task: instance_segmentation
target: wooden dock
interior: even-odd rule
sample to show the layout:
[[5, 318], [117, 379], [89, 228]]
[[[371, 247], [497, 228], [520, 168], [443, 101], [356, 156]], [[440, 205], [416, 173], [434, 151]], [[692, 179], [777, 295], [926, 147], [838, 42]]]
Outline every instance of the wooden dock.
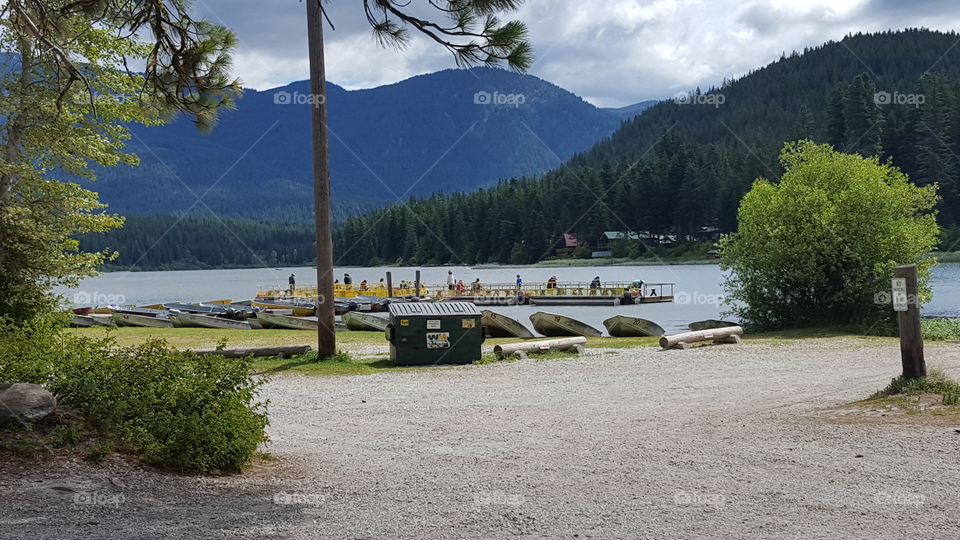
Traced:
[[[447, 286], [421, 286], [419, 297], [433, 301], [464, 301], [483, 306], [505, 306], [523, 304], [554, 306], [586, 306], [593, 305], [606, 306], [674, 302], [674, 283], [647, 283], [637, 286], [632, 282], [602, 282], [598, 285], [586, 282], [560, 282], [554, 283], [540, 282], [524, 284], [520, 289], [513, 283], [498, 283], [482, 284], [481, 289], [474, 289], [470, 283], [463, 289], [451, 289]], [[388, 298], [387, 288], [378, 285], [366, 288], [338, 285], [335, 290], [337, 298]], [[287, 298], [308, 300], [317, 298], [316, 288], [297, 287], [292, 297], [289, 290], [276, 287], [261, 287], [257, 297]], [[393, 297], [406, 298], [416, 296], [414, 287], [401, 288], [393, 287]]]

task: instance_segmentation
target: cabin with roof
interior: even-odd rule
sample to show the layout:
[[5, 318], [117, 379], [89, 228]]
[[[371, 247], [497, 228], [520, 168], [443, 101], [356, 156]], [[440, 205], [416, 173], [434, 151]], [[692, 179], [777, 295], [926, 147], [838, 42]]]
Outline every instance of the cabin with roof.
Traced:
[[593, 258], [597, 258], [612, 257], [613, 245], [618, 241], [640, 242], [647, 247], [671, 247], [676, 244], [676, 235], [654, 234], [649, 232], [613, 231], [606, 231], [598, 238], [596, 249], [593, 253]]
[[561, 240], [561, 247], [555, 250], [558, 257], [565, 257], [567, 258], [572, 257], [578, 245], [576, 234], [568, 233], [563, 233]]

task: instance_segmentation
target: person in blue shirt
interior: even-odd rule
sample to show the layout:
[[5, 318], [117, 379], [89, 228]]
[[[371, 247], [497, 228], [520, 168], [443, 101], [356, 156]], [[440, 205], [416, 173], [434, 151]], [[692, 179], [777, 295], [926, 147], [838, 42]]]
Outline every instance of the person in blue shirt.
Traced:
[[520, 275], [518, 274], [516, 277], [516, 285], [518, 290], [521, 290], [522, 288], [522, 280]]

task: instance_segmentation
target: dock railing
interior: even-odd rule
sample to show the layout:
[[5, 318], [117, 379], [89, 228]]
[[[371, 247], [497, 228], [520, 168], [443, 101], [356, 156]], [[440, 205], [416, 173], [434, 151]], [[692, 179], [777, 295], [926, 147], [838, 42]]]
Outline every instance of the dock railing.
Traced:
[[[570, 297], [584, 296], [619, 297], [627, 293], [635, 297], [673, 298], [674, 283], [644, 283], [638, 287], [632, 282], [602, 282], [597, 286], [590, 282], [534, 282], [523, 284], [519, 289], [515, 283], [497, 283], [481, 284], [479, 289], [475, 289], [472, 283], [461, 288], [455, 287], [451, 290], [447, 285], [421, 286], [419, 296], [412, 285], [408, 287], [394, 287], [393, 297], [409, 297], [413, 296], [428, 297], [438, 300], [449, 300], [479, 298], [494, 299], [512, 299], [549, 296]], [[312, 286], [296, 286], [292, 294], [289, 288], [274, 286], [260, 286], [256, 298], [317, 299], [317, 288]], [[334, 290], [335, 298], [355, 298], [359, 296], [388, 297], [387, 288], [378, 284], [365, 287], [355, 285], [336, 284]]]

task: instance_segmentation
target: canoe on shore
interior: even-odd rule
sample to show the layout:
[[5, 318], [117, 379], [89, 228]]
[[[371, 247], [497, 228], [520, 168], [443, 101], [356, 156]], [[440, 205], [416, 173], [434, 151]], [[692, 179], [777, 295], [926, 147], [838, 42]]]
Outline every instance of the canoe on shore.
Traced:
[[111, 326], [115, 325], [114, 319], [111, 314], [96, 313], [92, 313], [88, 316], [92, 320], [95, 326]]
[[318, 321], [316, 317], [298, 317], [266, 312], [257, 312], [257, 319], [263, 327], [268, 329], [279, 328], [284, 328], [300, 330], [317, 330], [319, 326]]
[[342, 316], [343, 322], [349, 330], [362, 331], [385, 331], [386, 327], [389, 322], [389, 318], [370, 313], [358, 312], [346, 312]]
[[197, 326], [209, 328], [230, 329], [243, 329], [248, 330], [252, 329], [251, 325], [245, 321], [235, 320], [226, 318], [207, 315], [179, 312], [172, 316], [183, 326]]
[[644, 319], [620, 315], [618, 315], [602, 321], [610, 335], [616, 337], [636, 337], [661, 336], [665, 334], [665, 330], [654, 322]]
[[88, 327], [97, 326], [97, 324], [90, 315], [86, 314], [72, 314], [71, 322], [70, 326], [78, 328], [81, 327]]
[[738, 326], [738, 323], [719, 320], [704, 320], [702, 321], [698, 321], [688, 324], [688, 328], [692, 331], [697, 331], [721, 328], [734, 326]]
[[280, 309], [291, 310], [294, 316], [315, 316], [317, 308], [314, 303], [302, 301], [277, 299], [262, 299], [252, 301], [252, 306], [258, 308], [275, 310]]
[[575, 319], [566, 316], [544, 312], [537, 312], [529, 316], [535, 330], [541, 334], [548, 337], [578, 336], [591, 337], [599, 337], [602, 335], [601, 331]]
[[488, 335], [492, 337], [512, 337], [524, 339], [532, 338], [535, 336], [523, 324], [516, 320], [501, 314], [496, 313], [490, 310], [482, 310], [481, 324]]
[[113, 317], [118, 326], [131, 326], [140, 327], [163, 328], [172, 328], [177, 326], [174, 321], [168, 318], [133, 314], [120, 312], [122, 313], [114, 313]]

